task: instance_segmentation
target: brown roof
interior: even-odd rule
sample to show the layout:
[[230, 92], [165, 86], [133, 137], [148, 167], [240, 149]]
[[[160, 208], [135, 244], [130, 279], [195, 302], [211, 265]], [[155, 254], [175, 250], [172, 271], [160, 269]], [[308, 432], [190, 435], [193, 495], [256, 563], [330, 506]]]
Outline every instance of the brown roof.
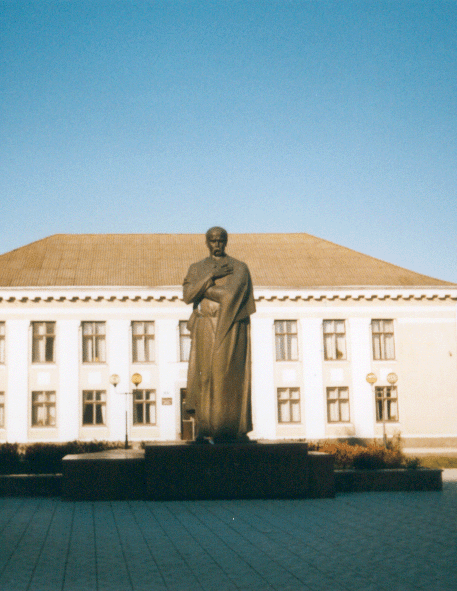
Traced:
[[[0, 287], [65, 286], [147, 286], [152, 287], [181, 285], [189, 265], [208, 255], [203, 234], [61, 234], [51, 236], [12, 251], [0, 256]], [[368, 286], [450, 286], [454, 284], [425, 276], [399, 267], [304, 233], [290, 234], [230, 234], [227, 251], [230, 255], [247, 263], [251, 272], [254, 285], [260, 287], [288, 287], [293, 288]]]

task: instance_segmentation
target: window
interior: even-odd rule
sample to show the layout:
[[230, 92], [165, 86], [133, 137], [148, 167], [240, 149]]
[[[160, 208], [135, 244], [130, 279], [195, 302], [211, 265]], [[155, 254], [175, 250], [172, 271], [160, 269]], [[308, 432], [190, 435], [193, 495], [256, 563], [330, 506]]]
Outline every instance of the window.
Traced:
[[55, 322], [32, 322], [32, 363], [49, 363], [54, 362], [55, 328]]
[[299, 388], [278, 388], [277, 392], [278, 398], [278, 423], [300, 423], [300, 392]]
[[377, 422], [381, 422], [398, 421], [398, 407], [397, 390], [395, 386], [376, 386], [375, 389], [376, 415]]
[[83, 344], [83, 362], [88, 363], [102, 363], [106, 361], [106, 345], [105, 341], [106, 327], [105, 322], [82, 322]]
[[3, 321], [4, 322], [0, 322], [0, 363], [5, 363], [5, 322]]
[[373, 360], [391, 360], [395, 358], [394, 341], [394, 331], [393, 320], [372, 320], [371, 324], [372, 328], [373, 354]]
[[5, 394], [4, 392], [0, 392], [0, 428], [4, 428], [5, 426]]
[[324, 320], [323, 326], [324, 340], [324, 356], [325, 360], [346, 360], [346, 343], [345, 320]]
[[32, 427], [51, 427], [56, 426], [56, 393], [53, 391], [34, 391], [32, 394]]
[[329, 423], [342, 422], [349, 422], [350, 418], [349, 411], [349, 391], [347, 387], [327, 387], [327, 419]]
[[98, 390], [91, 390], [89, 391], [83, 391], [83, 425], [106, 425], [106, 391]]
[[179, 321], [179, 329], [180, 351], [180, 361], [189, 361], [190, 353], [191, 339], [190, 332], [187, 327], [187, 321]]
[[133, 362], [154, 362], [155, 358], [155, 349], [154, 345], [155, 337], [155, 326], [153, 321], [134, 321], [132, 324], [132, 358]]
[[275, 321], [275, 335], [276, 357], [276, 361], [291, 361], [298, 360], [298, 348], [297, 325], [297, 320], [285, 320], [283, 321]]
[[155, 390], [134, 390], [133, 395], [133, 424], [138, 425], [156, 425], [156, 394]]

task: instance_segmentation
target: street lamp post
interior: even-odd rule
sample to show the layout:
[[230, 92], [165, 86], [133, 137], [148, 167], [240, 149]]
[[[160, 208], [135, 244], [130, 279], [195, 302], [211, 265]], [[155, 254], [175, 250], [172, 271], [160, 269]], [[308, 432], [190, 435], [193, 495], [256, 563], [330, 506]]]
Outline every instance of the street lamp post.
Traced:
[[[387, 375], [387, 380], [392, 387], [393, 389], [398, 379], [398, 377], [396, 373], [392, 372]], [[387, 441], [385, 441], [386, 446], [387, 445]], [[386, 400], [386, 404], [387, 406], [387, 402]], [[398, 405], [398, 400], [397, 403]]]
[[[370, 384], [372, 388], [372, 392], [374, 392], [374, 385], [377, 381], [377, 377], [375, 373], [369, 372], [366, 377], [366, 381]], [[385, 421], [383, 409], [382, 410], [381, 415], [383, 427], [383, 438], [384, 444], [386, 447], [387, 442], [386, 438]], [[375, 398], [375, 413], [376, 411], [376, 407], [377, 401], [375, 396]]]
[[[125, 449], [128, 449], [129, 445], [128, 440], [128, 400], [127, 398], [129, 394], [133, 394], [133, 392], [128, 391], [123, 393], [125, 396]], [[131, 380], [134, 386], [138, 386], [142, 380], [142, 376], [138, 373], [134, 373]], [[116, 390], [116, 387], [120, 381], [120, 377], [116, 374], [111, 375], [109, 380]]]

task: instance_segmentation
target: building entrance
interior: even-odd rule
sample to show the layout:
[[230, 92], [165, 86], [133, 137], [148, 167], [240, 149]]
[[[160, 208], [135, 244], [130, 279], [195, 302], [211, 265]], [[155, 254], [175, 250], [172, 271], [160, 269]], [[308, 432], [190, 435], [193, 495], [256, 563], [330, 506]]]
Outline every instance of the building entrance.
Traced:
[[195, 421], [194, 417], [187, 412], [186, 403], [186, 399], [187, 389], [182, 387], [180, 391], [181, 409], [181, 439], [183, 440], [190, 441], [195, 439]]

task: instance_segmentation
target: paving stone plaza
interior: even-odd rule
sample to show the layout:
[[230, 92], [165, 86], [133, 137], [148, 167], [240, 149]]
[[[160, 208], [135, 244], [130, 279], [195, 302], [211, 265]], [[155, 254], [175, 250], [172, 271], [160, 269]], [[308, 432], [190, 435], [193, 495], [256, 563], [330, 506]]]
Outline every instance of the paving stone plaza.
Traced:
[[68, 502], [55, 498], [0, 498], [0, 591], [299, 591], [410, 591], [414, 590], [455, 591], [457, 584], [457, 470], [445, 470], [443, 492], [338, 494], [336, 499], [172, 502]]

